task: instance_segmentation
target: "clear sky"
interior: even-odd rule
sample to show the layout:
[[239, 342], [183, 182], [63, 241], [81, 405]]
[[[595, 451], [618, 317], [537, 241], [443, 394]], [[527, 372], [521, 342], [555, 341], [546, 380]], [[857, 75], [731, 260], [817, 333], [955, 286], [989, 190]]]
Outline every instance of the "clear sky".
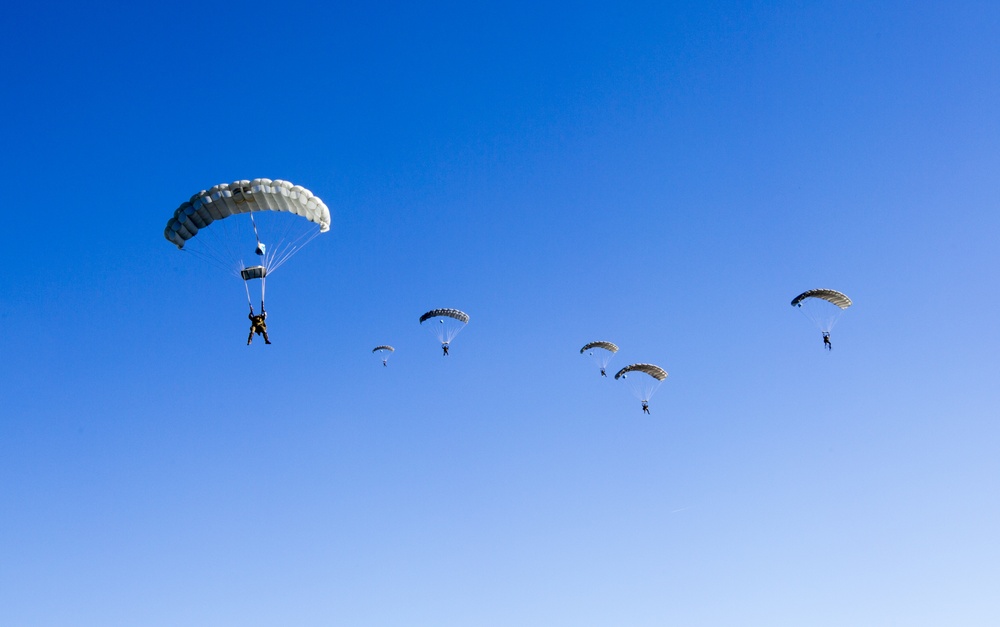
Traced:
[[[990, 2], [423, 3], [16, 3], [0, 19], [3, 252], [0, 305], [0, 625], [701, 626], [983, 626], [1000, 624], [1000, 385], [996, 384], [1000, 302], [1000, 5]], [[271, 346], [244, 344], [248, 326], [242, 285], [166, 242], [162, 228], [180, 202], [217, 183], [255, 177], [283, 178], [310, 188], [331, 207], [333, 225], [267, 283]], [[622, 383], [602, 378], [578, 348], [595, 339], [621, 346], [610, 368], [651, 361], [671, 372], [645, 415]], [[820, 286], [842, 290], [854, 299], [824, 352], [819, 333], [788, 304], [797, 293]], [[472, 317], [446, 359], [416, 319], [438, 306], [463, 309]], [[383, 342], [398, 349], [386, 369], [369, 352]]]

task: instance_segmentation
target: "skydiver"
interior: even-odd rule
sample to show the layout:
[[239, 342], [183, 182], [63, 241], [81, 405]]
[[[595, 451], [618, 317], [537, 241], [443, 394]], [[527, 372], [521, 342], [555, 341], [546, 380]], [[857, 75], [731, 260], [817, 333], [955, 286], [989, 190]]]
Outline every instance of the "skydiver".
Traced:
[[823, 332], [823, 336], [824, 346], [827, 350], [832, 350], [832, 345], [830, 341], [830, 333], [828, 332]]
[[251, 304], [249, 317], [251, 324], [250, 331], [248, 338], [247, 345], [251, 344], [254, 333], [258, 335], [262, 335], [266, 344], [271, 344], [268, 337], [265, 320], [266, 318], [266, 311], [262, 309], [261, 314], [255, 315]]
[[443, 356], [448, 356], [449, 354], [449, 345], [447, 342], [442, 344], [443, 354]]
[[387, 359], [383, 358], [385, 359], [382, 359], [382, 363], [384, 367], [387, 367]]
[[606, 368], [601, 368], [600, 372], [602, 377], [607, 377], [607, 375], [605, 369]]
[[645, 414], [650, 414], [650, 413], [647, 400], [643, 400], [642, 403], [642, 409]]

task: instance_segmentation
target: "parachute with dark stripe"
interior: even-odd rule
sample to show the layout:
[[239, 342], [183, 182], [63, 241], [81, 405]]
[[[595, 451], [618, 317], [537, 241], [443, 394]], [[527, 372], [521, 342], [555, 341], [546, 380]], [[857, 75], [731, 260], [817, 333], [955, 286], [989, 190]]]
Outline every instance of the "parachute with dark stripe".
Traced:
[[844, 294], [838, 291], [830, 289], [813, 289], [800, 294], [791, 301], [791, 305], [801, 307], [804, 300], [812, 298], [820, 299], [830, 303], [842, 309], [846, 309], [852, 305], [851, 299]]
[[437, 317], [447, 317], [455, 319], [464, 324], [469, 322], [469, 316], [465, 313], [456, 309], [434, 309], [424, 314], [420, 317], [419, 322], [422, 323], [427, 320]]
[[604, 341], [596, 341], [584, 345], [580, 350], [580, 355], [593, 348], [600, 348], [615, 353], [619, 350], [618, 346], [610, 342]]
[[594, 341], [583, 346], [580, 350], [581, 354], [587, 353], [596, 363], [600, 369], [603, 375], [609, 363], [619, 349], [614, 343], [606, 341]]
[[[454, 338], [465, 326], [469, 321], [469, 315], [457, 309], [449, 308], [442, 308], [429, 311], [420, 316], [419, 322], [433, 333], [443, 345], [449, 345]], [[423, 324], [430, 321], [427, 325]]]
[[376, 355], [382, 362], [383, 366], [387, 365], [387, 361], [390, 356], [395, 350], [392, 346], [386, 345], [380, 345], [372, 349], [372, 353]]
[[799, 310], [825, 334], [829, 334], [834, 326], [838, 321], [843, 312], [853, 304], [851, 299], [841, 292], [835, 290], [822, 288], [809, 290], [798, 295], [791, 301], [791, 305]]
[[647, 363], [636, 363], [623, 367], [615, 376], [615, 380], [625, 380], [634, 397], [646, 403], [669, 374], [659, 366]]
[[642, 372], [659, 381], [663, 381], [668, 377], [668, 373], [662, 368], [653, 364], [639, 363], [635, 363], [627, 366], [621, 369], [614, 377], [616, 380], [630, 372]]

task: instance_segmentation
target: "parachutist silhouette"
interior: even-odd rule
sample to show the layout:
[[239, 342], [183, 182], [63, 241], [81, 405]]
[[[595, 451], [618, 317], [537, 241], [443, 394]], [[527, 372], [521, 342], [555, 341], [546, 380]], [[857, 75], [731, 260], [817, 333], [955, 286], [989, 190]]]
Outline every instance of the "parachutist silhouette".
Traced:
[[601, 368], [600, 372], [602, 377], [606, 377], [607, 376], [605, 368]]
[[649, 408], [648, 406], [648, 402], [644, 400], [643, 402], [642, 400], [642, 409], [645, 414], [650, 414]]
[[250, 332], [248, 336], [247, 346], [251, 344], [254, 333], [258, 335], [262, 335], [266, 344], [271, 344], [268, 337], [265, 320], [266, 318], [266, 311], [262, 310], [261, 314], [255, 315], [251, 305], [250, 309], [250, 313], [248, 316], [251, 322]]
[[829, 332], [824, 332], [823, 335], [824, 347], [828, 350], [832, 350], [832, 345], [830, 341], [830, 336]]
[[449, 347], [448, 343], [443, 343], [442, 346], [443, 352], [443, 356], [448, 356], [449, 354]]

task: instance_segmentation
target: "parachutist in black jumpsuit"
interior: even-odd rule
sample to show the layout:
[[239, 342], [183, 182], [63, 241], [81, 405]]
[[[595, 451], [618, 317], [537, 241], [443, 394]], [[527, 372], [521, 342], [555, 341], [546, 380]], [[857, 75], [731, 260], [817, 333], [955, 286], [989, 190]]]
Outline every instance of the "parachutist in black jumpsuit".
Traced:
[[248, 317], [252, 323], [248, 337], [247, 345], [251, 344], [254, 333], [258, 335], [262, 335], [266, 344], [271, 344], [268, 337], [265, 320], [266, 318], [266, 311], [262, 310], [262, 314], [256, 315], [254, 314], [252, 308]]
[[443, 352], [443, 356], [448, 356], [449, 354], [449, 347], [448, 343], [443, 343], [442, 346]]
[[830, 341], [830, 336], [829, 332], [824, 332], [823, 335], [824, 347], [828, 350], [832, 350], [832, 345]]
[[642, 401], [642, 409], [645, 414], [650, 414], [648, 403], [647, 401]]
[[600, 372], [601, 374], [601, 376], [606, 377], [607, 375], [605, 369], [606, 368], [601, 368]]

